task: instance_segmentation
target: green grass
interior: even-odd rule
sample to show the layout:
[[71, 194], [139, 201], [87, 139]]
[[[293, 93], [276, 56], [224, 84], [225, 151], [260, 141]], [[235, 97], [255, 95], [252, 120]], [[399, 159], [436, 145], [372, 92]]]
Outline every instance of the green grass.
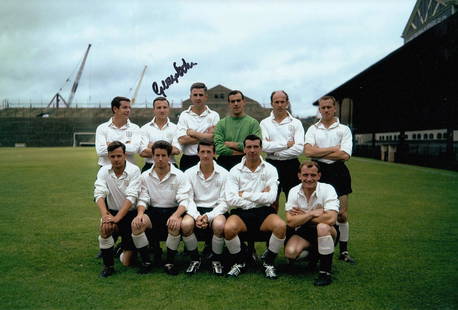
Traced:
[[[205, 271], [191, 277], [181, 274], [176, 277], [167, 276], [157, 269], [151, 275], [139, 276], [134, 269], [116, 265], [117, 273], [109, 279], [101, 279], [97, 276], [101, 269], [100, 261], [96, 259], [99, 214], [92, 198], [93, 183], [97, 169], [95, 153], [92, 148], [30, 148], [22, 149], [0, 148], [0, 235], [0, 309], [184, 309], [235, 309], [246, 308], [269, 309], [458, 309], [458, 223], [458, 173], [449, 171], [386, 163], [354, 157], [349, 163], [353, 179], [353, 193], [350, 197], [350, 250], [359, 263], [353, 266], [334, 260], [335, 281], [328, 287], [316, 288], [311, 284], [315, 275], [304, 271], [304, 266], [300, 265], [296, 275], [282, 273], [277, 281], [266, 280], [261, 272], [249, 272], [236, 279], [217, 278]], [[278, 261], [280, 271], [286, 262], [281, 254]], [[264, 244], [258, 243], [258, 253], [263, 250]]]

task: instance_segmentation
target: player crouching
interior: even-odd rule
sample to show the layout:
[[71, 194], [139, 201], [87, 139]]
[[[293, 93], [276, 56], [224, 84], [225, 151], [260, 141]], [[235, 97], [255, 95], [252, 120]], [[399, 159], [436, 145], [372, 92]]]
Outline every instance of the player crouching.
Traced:
[[285, 255], [291, 262], [300, 257], [302, 251], [309, 248], [312, 252], [318, 250], [319, 261], [320, 261], [318, 278], [315, 280], [314, 285], [319, 286], [323, 286], [331, 284], [331, 268], [335, 242], [337, 234], [335, 226], [339, 209], [339, 201], [335, 190], [331, 185], [318, 182], [320, 178], [320, 170], [319, 166], [316, 162], [306, 161], [300, 165], [298, 176], [301, 183], [291, 189], [285, 207], [287, 222], [288, 226], [294, 228], [293, 234], [285, 246]]
[[[191, 192], [191, 186], [183, 172], [174, 167], [170, 162], [172, 147], [168, 142], [160, 140], [153, 143], [152, 150], [154, 163], [152, 167], [141, 174], [141, 187], [137, 207], [137, 215], [132, 222], [132, 237], [142, 259], [142, 266], [139, 273], [150, 273], [152, 265], [149, 256], [149, 242], [145, 232], [146, 230], [153, 245], [158, 245], [161, 238], [166, 235], [167, 256], [164, 269], [167, 274], [174, 275], [178, 273], [174, 262], [179, 244], [182, 238], [194, 264], [199, 264], [199, 255], [197, 249], [197, 240], [193, 232], [194, 219], [186, 213]], [[160, 249], [155, 249], [155, 253], [160, 253]]]
[[117, 140], [108, 145], [108, 157], [111, 163], [102, 167], [97, 174], [97, 179], [95, 183], [94, 197], [99, 209], [101, 216], [101, 220], [99, 240], [99, 245], [101, 250], [104, 268], [100, 275], [103, 277], [108, 277], [114, 273], [114, 240], [112, 235], [115, 231], [120, 234], [122, 238], [121, 247], [123, 251], [120, 258], [122, 263], [127, 266], [131, 264], [135, 247], [132, 241], [131, 234], [131, 222], [136, 215], [135, 204], [138, 195], [140, 184], [140, 169], [126, 160], [125, 145]]

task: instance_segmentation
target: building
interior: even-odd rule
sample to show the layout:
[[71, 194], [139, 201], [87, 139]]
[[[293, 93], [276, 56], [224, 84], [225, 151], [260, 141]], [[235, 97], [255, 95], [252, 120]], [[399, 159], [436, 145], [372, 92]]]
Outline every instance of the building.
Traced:
[[342, 122], [350, 125], [355, 135], [354, 155], [378, 158], [384, 160], [458, 170], [458, 81], [456, 77], [458, 66], [458, 1], [432, 0], [418, 0], [410, 17], [402, 35], [405, 40], [404, 45], [329, 93], [338, 99], [338, 115]]
[[[232, 89], [231, 89], [219, 84], [207, 90], [208, 95], [208, 99], [207, 104], [211, 109], [219, 113], [221, 118], [225, 117], [229, 113], [228, 106], [228, 100], [227, 96]], [[270, 108], [265, 108], [258, 102], [248, 97], [244, 93], [246, 103], [245, 112], [259, 121], [266, 117], [270, 114]], [[192, 104], [190, 98], [182, 102], [182, 109], [184, 110], [188, 108]]]

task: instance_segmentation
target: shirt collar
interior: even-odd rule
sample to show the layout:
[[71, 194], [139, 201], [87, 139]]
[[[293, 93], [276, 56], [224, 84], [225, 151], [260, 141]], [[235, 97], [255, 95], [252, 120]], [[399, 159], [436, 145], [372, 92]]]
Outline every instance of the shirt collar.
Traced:
[[[214, 169], [212, 173], [209, 178], [206, 179], [209, 180], [213, 178], [215, 174], [219, 174], [220, 172], [220, 165], [219, 167], [214, 159], [213, 161], [213, 165]], [[199, 161], [197, 169], [196, 174], [202, 178], [205, 179], [204, 174], [202, 172], [200, 168], [201, 163]]]
[[[149, 124], [149, 125], [157, 128], [160, 129], [158, 125], [155, 123], [156, 117], [153, 117], [152, 121]], [[167, 120], [165, 124], [162, 128], [165, 128], [169, 126], [169, 121], [170, 123], [169, 117], [167, 117]]]
[[329, 129], [334, 128], [339, 126], [340, 122], [338, 117], [335, 117], [336, 121], [332, 124], [331, 125], [329, 128], [326, 128], [321, 121], [321, 118], [317, 123], [313, 124], [318, 128], [325, 129]]
[[126, 170], [127, 170], [127, 162], [126, 160], [126, 165], [122, 174], [120, 177], [117, 177], [112, 167], [112, 164], [109, 164], [109, 168], [108, 171], [111, 176], [117, 179], [123, 179], [129, 176], [128, 175], [128, 174]]
[[119, 128], [118, 127], [114, 125], [113, 121], [113, 117], [111, 117], [109, 122], [110, 122], [109, 126], [115, 128], [121, 129], [125, 129], [129, 128], [130, 124], [131, 124], [129, 119], [128, 118], [126, 124]]
[[[179, 171], [173, 164], [169, 163], [170, 167], [170, 169], [166, 176], [159, 182], [163, 182], [170, 178], [173, 175], [177, 176], [177, 171]], [[155, 163], [152, 164], [154, 165], [150, 168], [149, 173], [150, 176], [159, 180], [159, 178], [156, 172], [154, 171]]]
[[[252, 172], [249, 168], [245, 166], [246, 158], [246, 156], [243, 156], [243, 157], [240, 164], [239, 169], [241, 171], [243, 171], [245, 169], [248, 171]], [[254, 172], [256, 172], [261, 169], [264, 168], [265, 164], [265, 162], [261, 155], [260, 157], [261, 162], [258, 166]]]
[[[310, 200], [316, 199], [317, 198], [317, 194], [319, 191], [320, 184], [321, 183], [317, 182], [317, 188], [316, 186], [315, 190], [310, 197]], [[299, 191], [299, 195], [306, 201], [307, 201], [307, 198], [302, 187], [302, 183]]]
[[[286, 116], [280, 123], [281, 124], [288, 123], [292, 121], [292, 115], [287, 111], [286, 110], [287, 114], [287, 118]], [[273, 111], [271, 111], [270, 116], [272, 122], [279, 123], [275, 121], [275, 117]]]
[[199, 115], [195, 113], [190, 109], [192, 109], [192, 105], [191, 104], [187, 110], [185, 110], [185, 112], [190, 114], [193, 115], [203, 117], [207, 115], [211, 112], [210, 108], [207, 106], [205, 106], [205, 110]]

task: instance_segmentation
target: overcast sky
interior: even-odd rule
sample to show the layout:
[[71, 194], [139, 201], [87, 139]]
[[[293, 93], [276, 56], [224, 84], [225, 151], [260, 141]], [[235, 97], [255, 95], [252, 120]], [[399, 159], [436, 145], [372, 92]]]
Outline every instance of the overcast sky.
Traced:
[[329, 92], [402, 45], [401, 34], [415, 4], [415, 0], [378, 0], [240, 1], [140, 1], [115, 1], [1, 0], [0, 5], [0, 50], [2, 63], [0, 67], [0, 100], [27, 103], [41, 102], [45, 105], [62, 86], [61, 94], [67, 99], [78, 68], [88, 44], [93, 44], [73, 103], [84, 105], [90, 103], [107, 104], [117, 95], [131, 97], [144, 65], [148, 66], [137, 100], [137, 106], [144, 106], [156, 96], [151, 87], [153, 81], [159, 82], [174, 72], [173, 62], [181, 63], [181, 58], [197, 64], [166, 91], [167, 96], [176, 106], [189, 96], [189, 85], [199, 80], [211, 87], [221, 84], [229, 88], [242, 90], [244, 94], [267, 106], [272, 90], [283, 89], [289, 93], [294, 114], [302, 116], [315, 115], [313, 101]]

